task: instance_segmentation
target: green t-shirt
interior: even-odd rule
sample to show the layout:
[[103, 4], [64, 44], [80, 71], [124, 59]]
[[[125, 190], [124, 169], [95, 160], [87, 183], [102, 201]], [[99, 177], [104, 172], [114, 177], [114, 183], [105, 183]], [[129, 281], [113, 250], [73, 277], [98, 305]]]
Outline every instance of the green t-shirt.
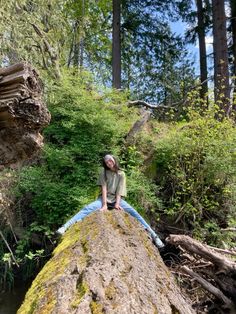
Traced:
[[97, 183], [98, 185], [102, 186], [106, 185], [107, 187], [107, 201], [108, 203], [112, 203], [116, 201], [116, 195], [120, 195], [124, 197], [127, 195], [126, 186], [126, 179], [125, 174], [123, 171], [119, 170], [116, 172], [110, 170], [106, 170], [103, 168], [100, 173]]

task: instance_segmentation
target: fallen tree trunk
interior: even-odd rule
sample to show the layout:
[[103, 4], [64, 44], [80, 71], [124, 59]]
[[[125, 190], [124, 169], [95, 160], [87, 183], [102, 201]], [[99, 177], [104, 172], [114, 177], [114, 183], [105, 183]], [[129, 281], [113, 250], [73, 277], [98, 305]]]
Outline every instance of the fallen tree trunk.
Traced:
[[170, 235], [168, 242], [172, 244], [179, 245], [188, 251], [199, 255], [205, 259], [210, 261], [217, 267], [217, 271], [220, 272], [231, 272], [235, 274], [236, 276], [236, 263], [233, 261], [228, 259], [224, 256], [218, 253], [214, 252], [211, 248], [196, 240], [188, 236], [182, 235]]
[[147, 314], [157, 313], [168, 314], [178, 313], [182, 314], [195, 313], [191, 307], [181, 294], [172, 276], [160, 257], [158, 250], [152, 243], [144, 230], [135, 219], [126, 213], [117, 211], [110, 212], [96, 212], [75, 225], [66, 233], [61, 242], [55, 250], [53, 256], [39, 273], [26, 295], [25, 300], [16, 314], [39, 313], [52, 313], [56, 314], [73, 313], [88, 314], [93, 313], [126, 314], [124, 313]]
[[129, 131], [125, 138], [125, 144], [127, 145], [131, 145], [135, 140], [135, 138], [136, 134], [140, 132], [146, 123], [147, 123], [151, 116], [151, 112], [149, 111], [143, 111], [141, 115], [141, 118], [135, 122], [131, 129]]
[[13, 166], [20, 165], [24, 160], [29, 159], [40, 150], [43, 144], [42, 141], [43, 139], [40, 133], [43, 127], [49, 124], [50, 119], [50, 115], [42, 99], [42, 84], [36, 71], [29, 65], [25, 63], [20, 63], [4, 68], [0, 68], [0, 154], [0, 166]]

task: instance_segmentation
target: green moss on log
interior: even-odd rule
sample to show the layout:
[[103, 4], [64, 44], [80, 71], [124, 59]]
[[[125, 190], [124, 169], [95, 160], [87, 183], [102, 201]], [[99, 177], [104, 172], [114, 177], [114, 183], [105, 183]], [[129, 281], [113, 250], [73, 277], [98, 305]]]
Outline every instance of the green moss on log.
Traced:
[[94, 314], [102, 314], [104, 313], [102, 305], [99, 303], [94, 301], [93, 300], [90, 304], [91, 313]]

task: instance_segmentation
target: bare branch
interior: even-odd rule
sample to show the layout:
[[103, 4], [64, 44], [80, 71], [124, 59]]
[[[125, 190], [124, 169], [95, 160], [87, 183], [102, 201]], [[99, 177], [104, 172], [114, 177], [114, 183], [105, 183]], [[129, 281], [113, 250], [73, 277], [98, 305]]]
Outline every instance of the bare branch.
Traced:
[[228, 308], [232, 308], [234, 307], [233, 304], [230, 299], [225, 296], [220, 290], [207, 281], [196, 273], [191, 270], [187, 267], [186, 266], [182, 266], [180, 269], [185, 273], [189, 275], [202, 285], [202, 287], [224, 302], [225, 304]]
[[207, 246], [210, 248], [221, 253], [230, 255], [235, 256], [236, 256], [236, 251], [234, 250], [228, 250], [214, 247], [210, 246]]
[[158, 109], [163, 108], [168, 109], [174, 107], [172, 106], [165, 106], [158, 104], [153, 105], [148, 103], [145, 101], [140, 100], [136, 100], [134, 101], [129, 101], [128, 104], [129, 107], [134, 106], [143, 106], [147, 108], [154, 109]]
[[[145, 101], [141, 100], [129, 101], [128, 104], [129, 108], [131, 106], [143, 106], [150, 109], [173, 109], [178, 110], [178, 106], [183, 105], [181, 106], [185, 105], [188, 99], [188, 97], [187, 97], [181, 101], [173, 103], [169, 106], [167, 106], [160, 104], [152, 104], [148, 103]], [[209, 78], [198, 84], [192, 85], [194, 86], [189, 87], [189, 91], [193, 90], [199, 87], [205, 83], [207, 81], [213, 78], [213, 76], [210, 76]]]
[[236, 228], [230, 227], [232, 228], [229, 228], [221, 229], [221, 231], [226, 232], [236, 232]]
[[126, 144], [130, 144], [134, 138], [137, 133], [141, 130], [148, 121], [150, 119], [151, 113], [150, 111], [143, 110], [145, 111], [142, 114], [141, 119], [137, 120], [129, 131], [126, 137]]
[[31, 23], [36, 33], [42, 40], [44, 44], [45, 48], [49, 55], [52, 63], [54, 65], [56, 77], [59, 78], [61, 77], [59, 66], [59, 62], [57, 53], [55, 51], [51, 46], [46, 38], [44, 34], [36, 24]]
[[17, 266], [18, 268], [19, 266], [19, 264], [18, 264], [14, 255], [9, 245], [2, 232], [0, 230], [0, 236], [1, 236], [9, 251], [12, 257], [12, 258]]
[[224, 272], [225, 271], [231, 271], [236, 274], [236, 263], [231, 260], [227, 259], [226, 257], [215, 252], [212, 249], [198, 241], [188, 236], [184, 235], [170, 235], [167, 241], [171, 244], [175, 245], [179, 245], [188, 251], [192, 253], [197, 254], [205, 259], [210, 261], [214, 264], [219, 267], [220, 271]]

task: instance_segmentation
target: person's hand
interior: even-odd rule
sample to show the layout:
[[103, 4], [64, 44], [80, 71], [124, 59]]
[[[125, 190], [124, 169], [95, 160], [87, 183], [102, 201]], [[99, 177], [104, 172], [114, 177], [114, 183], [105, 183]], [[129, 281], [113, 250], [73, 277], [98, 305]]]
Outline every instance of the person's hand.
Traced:
[[108, 208], [106, 204], [104, 205], [100, 208], [100, 211], [106, 211]]
[[115, 209], [119, 210], [123, 210], [123, 209], [120, 205], [116, 203], [114, 206]]

